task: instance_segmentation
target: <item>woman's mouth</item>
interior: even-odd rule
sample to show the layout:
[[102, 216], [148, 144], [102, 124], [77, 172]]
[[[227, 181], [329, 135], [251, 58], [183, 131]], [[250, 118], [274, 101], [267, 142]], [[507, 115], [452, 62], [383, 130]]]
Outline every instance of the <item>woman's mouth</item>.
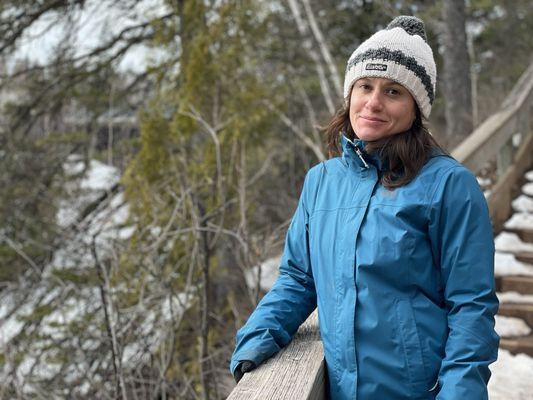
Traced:
[[374, 123], [382, 123], [386, 122], [386, 121], [376, 117], [364, 116], [360, 116], [361, 119]]

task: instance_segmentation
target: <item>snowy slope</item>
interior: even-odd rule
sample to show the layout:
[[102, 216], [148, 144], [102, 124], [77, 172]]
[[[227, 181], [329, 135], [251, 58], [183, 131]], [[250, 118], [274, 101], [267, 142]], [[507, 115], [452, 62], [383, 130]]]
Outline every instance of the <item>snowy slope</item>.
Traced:
[[[109, 367], [109, 340], [108, 333], [104, 328], [104, 316], [100, 287], [95, 283], [84, 282], [77, 284], [59, 279], [62, 273], [71, 272], [77, 276], [84, 277], [87, 271], [96, 271], [95, 254], [100, 261], [115, 257], [116, 247], [133, 234], [135, 227], [128, 224], [129, 209], [120, 190], [116, 190], [121, 175], [117, 169], [92, 159], [86, 169], [80, 156], [71, 156], [64, 164], [66, 174], [74, 177], [65, 189], [70, 195], [62, 201], [56, 220], [69, 236], [56, 251], [38, 280], [30, 275], [12, 290], [3, 290], [0, 299], [0, 350], [4, 355], [6, 362], [0, 367], [0, 377], [4, 383], [15, 385], [27, 395], [44, 390], [39, 388], [41, 381], [59, 376], [67, 382], [77, 386], [77, 394], [82, 395], [101, 378], [100, 371]], [[138, 304], [135, 312], [122, 311], [122, 325], [135, 323], [139, 325], [132, 331], [142, 340], [136, 341], [132, 338], [120, 348], [122, 365], [138, 366], [165, 339], [159, 328], [172, 319], [179, 318], [192, 299], [191, 295], [178, 294], [171, 298], [162, 293], [156, 304]], [[80, 221], [80, 217], [90, 204], [103, 197], [107, 192], [108, 197]], [[83, 333], [73, 338], [71, 333], [76, 326], [83, 327]], [[114, 286], [109, 296], [120, 296], [121, 286]], [[108, 312], [112, 319], [117, 312], [108, 304]], [[42, 318], [35, 323], [33, 315], [43, 312]], [[136, 323], [140, 309], [142, 313], [142, 322]], [[66, 351], [69, 360], [60, 361]], [[95, 363], [95, 356], [103, 358]]]

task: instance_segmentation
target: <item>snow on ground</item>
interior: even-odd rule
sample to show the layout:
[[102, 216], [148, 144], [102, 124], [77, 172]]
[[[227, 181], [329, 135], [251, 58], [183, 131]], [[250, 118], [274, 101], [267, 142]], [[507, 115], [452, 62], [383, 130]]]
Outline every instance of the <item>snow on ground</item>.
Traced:
[[[149, 23], [151, 19], [159, 18], [167, 13], [170, 7], [164, 0], [137, 0], [125, 7], [119, 2], [107, 0], [86, 0], [80, 8], [72, 6], [70, 17], [56, 20], [55, 12], [41, 16], [24, 31], [19, 40], [17, 48], [6, 62], [8, 68], [13, 69], [18, 60], [30, 60], [28, 62], [41, 64], [53, 62], [54, 49], [61, 45], [64, 32], [69, 32], [68, 40], [73, 44], [73, 56], [80, 57], [89, 54], [110, 40], [113, 35], [118, 35], [122, 30]], [[169, 51], [146, 45], [141, 42], [127, 49], [118, 65], [119, 70], [124, 71], [130, 70], [139, 73], [145, 72], [154, 62], [159, 60], [163, 61], [172, 55]], [[2, 12], [11, 12], [7, 10]]]
[[492, 180], [489, 178], [476, 177], [478, 184], [482, 187], [486, 187], [491, 185], [492, 184]]
[[91, 250], [93, 239], [95, 242], [98, 255], [101, 256], [112, 249], [115, 241], [128, 239], [133, 233], [136, 227], [132, 226], [125, 226], [129, 215], [129, 206], [124, 202], [123, 193], [118, 193], [112, 197], [110, 201], [103, 207], [95, 212], [87, 218], [88, 226], [79, 233], [66, 242], [64, 246], [54, 252], [54, 256], [49, 268], [44, 273], [45, 277], [53, 268], [72, 268], [89, 267], [94, 265], [94, 257]]
[[[24, 326], [24, 322], [16, 316], [22, 316], [30, 314], [36, 306], [38, 302], [42, 302], [47, 301], [49, 297], [54, 295], [54, 293], [47, 293], [46, 288], [40, 287], [33, 292], [33, 296], [25, 304], [18, 296], [20, 292], [15, 292], [6, 290], [0, 297], [0, 351], [7, 347], [8, 343], [17, 335], [20, 333]], [[16, 308], [17, 312], [13, 312]]]
[[522, 192], [527, 195], [533, 197], [533, 182], [529, 182], [522, 186]]
[[[91, 248], [94, 239], [98, 254], [111, 250], [115, 241], [128, 239], [133, 234], [135, 227], [131, 226], [125, 226], [129, 216], [129, 208], [124, 199], [123, 192], [112, 195], [110, 200], [104, 202], [90, 215], [85, 218], [84, 222], [85, 226], [73, 237], [66, 241], [65, 245], [54, 253], [53, 260], [49, 269], [60, 268], [88, 267], [94, 264]], [[119, 182], [120, 174], [118, 169], [95, 160], [90, 161], [88, 168], [85, 168], [85, 163], [80, 155], [71, 155], [63, 165], [66, 174], [75, 178], [65, 187], [69, 197], [60, 202], [61, 206], [57, 214], [57, 221], [60, 226], [67, 228], [73, 224], [87, 206], [97, 200]], [[50, 272], [45, 271], [45, 276]]]
[[533, 303], [533, 294], [521, 294], [517, 292], [513, 291], [509, 291], [505, 292], [498, 292], [497, 295], [498, 298], [501, 303]]
[[[260, 288], [265, 291], [269, 290], [277, 279], [279, 271], [279, 265], [282, 257], [273, 257], [264, 261], [261, 266]], [[255, 288], [257, 285], [258, 266], [254, 266], [254, 267], [245, 271], [245, 277], [248, 287]]]
[[[7, 360], [0, 372], [0, 380], [8, 377], [4, 375], [8, 371], [9, 357], [16, 354], [17, 345], [10, 344], [25, 328], [25, 319], [30, 317], [38, 308], [46, 309], [51, 308], [51, 312], [43, 317], [35, 331], [42, 338], [28, 344], [24, 357], [16, 368], [16, 379], [20, 382], [26, 382], [24, 390], [29, 394], [32, 390], [32, 386], [29, 382], [33, 379], [47, 379], [57, 374], [61, 363], [50, 363], [45, 360], [55, 357], [55, 341], [63, 341], [68, 346], [69, 325], [95, 313], [99, 304], [99, 293], [96, 287], [85, 287], [74, 292], [57, 287], [54, 270], [66, 268], [94, 268], [95, 262], [91, 248], [94, 239], [97, 255], [103, 258], [110, 253], [117, 242], [129, 238], [133, 233], [135, 226], [128, 226], [129, 208], [121, 192], [115, 193], [100, 203], [96, 209], [79, 221], [79, 217], [89, 205], [104, 195], [119, 182], [120, 174], [118, 169], [92, 159], [87, 166], [80, 155], [70, 155], [63, 166], [66, 175], [72, 177], [65, 187], [67, 195], [62, 200], [56, 217], [59, 225], [64, 229], [65, 237], [64, 244], [55, 251], [51, 261], [44, 269], [41, 280], [37, 282], [31, 279], [23, 279], [18, 290], [5, 290], [0, 293], [0, 350]], [[188, 299], [176, 298], [170, 308], [170, 298], [163, 302], [161, 315], [154, 316], [152, 325], [145, 320], [145, 332], [142, 350], [150, 343], [156, 346], [160, 338], [156, 328], [160, 323], [168, 320], [169, 311], [172, 307], [174, 316], [179, 315], [178, 304], [187, 303]], [[80, 380], [90, 366], [85, 365], [82, 357], [78, 364], [80, 369], [70, 372], [75, 380]], [[124, 349], [124, 362], [133, 361], [134, 353], [129, 343]], [[101, 332], [96, 324], [90, 334], [97, 341], [93, 344], [99, 347]], [[83, 342], [83, 351], [88, 350], [87, 342]], [[27, 299], [22, 296], [30, 290], [31, 294]], [[77, 229], [73, 229], [73, 224], [77, 224]]]
[[60, 226], [65, 228], [74, 223], [84, 208], [104, 194], [120, 181], [120, 173], [117, 168], [102, 163], [96, 160], [90, 160], [88, 168], [85, 168], [85, 163], [83, 159], [80, 155], [74, 154], [69, 156], [63, 164], [63, 168], [66, 175], [73, 179], [64, 186], [68, 196], [60, 202], [60, 207], [57, 214], [57, 221]]
[[508, 229], [532, 229], [533, 225], [533, 214], [520, 212], [512, 215], [512, 216], [509, 220], [505, 222], [504, 227]]
[[512, 205], [513, 209], [517, 212], [528, 213], [533, 213], [533, 198], [530, 197], [525, 195], [521, 195], [512, 201]]
[[132, 342], [124, 346], [122, 356], [122, 363], [125, 365], [135, 365], [144, 362], [149, 362], [149, 356], [165, 338], [159, 327], [172, 321], [181, 320], [185, 311], [194, 303], [194, 297], [193, 293], [180, 293], [171, 297], [167, 296], [161, 301], [159, 313], [155, 314], [154, 310], [147, 310], [142, 323], [139, 329], [144, 341]]
[[108, 190], [120, 180], [120, 173], [118, 169], [112, 166], [104, 164], [102, 162], [95, 160], [91, 160], [86, 174], [80, 182], [80, 186], [82, 189], [99, 190]]
[[496, 251], [495, 256], [495, 276], [520, 275], [533, 276], [533, 265], [528, 264], [518, 261], [512, 254], [504, 253]]
[[519, 318], [495, 315], [495, 329], [498, 334], [502, 337], [507, 338], [523, 336], [527, 336], [531, 333], [531, 329], [524, 320]]
[[[84, 318], [92, 317], [97, 314], [101, 305], [99, 288], [89, 285], [73, 290], [57, 287], [54, 271], [71, 268], [77, 271], [96, 266], [92, 250], [93, 240], [97, 256], [103, 259], [113, 253], [117, 243], [132, 236], [136, 226], [128, 225], [129, 209], [122, 192], [113, 193], [80, 221], [79, 217], [87, 207], [107, 193], [119, 182], [120, 176], [118, 169], [94, 160], [89, 162], [87, 169], [81, 156], [72, 155], [64, 163], [65, 174], [72, 178], [65, 188], [67, 195], [63, 201], [56, 217], [67, 236], [62, 246], [54, 252], [51, 262], [45, 267], [40, 281], [19, 290], [0, 291], [0, 350], [7, 361], [0, 370], [0, 379], [8, 379], [9, 358], [18, 354], [18, 347], [13, 341], [25, 329], [24, 318], [31, 316], [39, 306], [51, 310], [34, 329], [41, 338], [26, 345], [22, 361], [15, 368], [17, 381], [24, 382], [24, 393], [31, 394], [33, 389], [32, 381], [53, 378], [54, 374], [62, 373], [66, 380], [76, 382], [79, 394], [90, 387], [86, 379], [98, 379], [97, 370], [87, 373], [94, 367], [87, 363], [84, 352], [97, 350], [105, 340], [99, 322], [89, 325], [85, 337], [78, 343], [80, 347], [70, 360], [78, 360], [69, 364], [46, 361], [55, 357], [58, 341], [69, 347], [71, 325], [85, 325]], [[192, 292], [152, 299], [150, 306], [139, 304], [147, 310], [134, 335], [122, 347], [122, 364], [127, 365], [140, 365], [166, 339], [164, 327], [182, 318], [185, 311], [194, 301]], [[130, 314], [126, 309], [122, 315], [131, 325], [138, 316], [138, 309]], [[114, 287], [109, 295], [119, 296], [120, 287]], [[262, 281], [270, 284], [269, 272], [265, 272]], [[21, 293], [31, 292], [29, 298], [23, 298]], [[66, 367], [66, 371], [60, 371], [61, 367]]]
[[[489, 382], [489, 399], [494, 400], [533, 400], [533, 358], [523, 354], [512, 355], [509, 351], [500, 349], [497, 362], [491, 365], [492, 376]], [[512, 233], [503, 232], [495, 238], [496, 253], [495, 258], [495, 272], [497, 276], [508, 275], [533, 275], [533, 266], [516, 260], [512, 254], [501, 253], [505, 251], [533, 251], [533, 244], [521, 241], [519, 237]], [[526, 172], [526, 177], [530, 182], [523, 186], [521, 190], [529, 196], [522, 195], [512, 202], [513, 209], [518, 212], [505, 224], [505, 228], [533, 228], [533, 199], [529, 197], [533, 195], [533, 171]], [[496, 330], [501, 337], [507, 337], [526, 336], [531, 334], [532, 330], [522, 319], [496, 315]], [[496, 293], [501, 303], [533, 303], [533, 294], [524, 295], [514, 292]]]
[[531, 379], [533, 368], [533, 358], [523, 354], [513, 355], [507, 351], [500, 349], [498, 353], [498, 360], [489, 367], [493, 373], [488, 385], [489, 393], [490, 400], [531, 400], [533, 397], [533, 379]]
[[517, 234], [503, 231], [495, 239], [495, 246], [497, 251], [506, 252], [533, 252], [533, 244], [531, 243], [523, 242]]

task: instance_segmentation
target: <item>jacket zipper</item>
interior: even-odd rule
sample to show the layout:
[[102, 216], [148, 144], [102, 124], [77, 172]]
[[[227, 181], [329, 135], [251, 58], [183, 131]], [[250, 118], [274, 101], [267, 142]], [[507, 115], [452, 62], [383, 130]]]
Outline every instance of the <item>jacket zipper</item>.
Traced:
[[363, 156], [362, 152], [358, 146], [357, 144], [356, 144], [351, 140], [343, 134], [344, 138], [350, 143], [351, 143], [354, 148], [355, 151], [358, 156], [363, 163], [365, 168], [368, 169], [369, 167], [368, 163], [366, 161]]
[[367, 169], [370, 167], [364, 158], [362, 153], [358, 146], [354, 144], [354, 146], [356, 153], [359, 157], [363, 163], [365, 168]]

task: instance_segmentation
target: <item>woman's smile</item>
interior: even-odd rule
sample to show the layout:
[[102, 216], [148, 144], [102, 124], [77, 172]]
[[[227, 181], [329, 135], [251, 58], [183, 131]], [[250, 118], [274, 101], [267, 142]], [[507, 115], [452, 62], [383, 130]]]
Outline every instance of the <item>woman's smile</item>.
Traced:
[[374, 117], [364, 116], [363, 116], [358, 117], [362, 119], [366, 122], [373, 123], [385, 123], [386, 121], [382, 119]]

